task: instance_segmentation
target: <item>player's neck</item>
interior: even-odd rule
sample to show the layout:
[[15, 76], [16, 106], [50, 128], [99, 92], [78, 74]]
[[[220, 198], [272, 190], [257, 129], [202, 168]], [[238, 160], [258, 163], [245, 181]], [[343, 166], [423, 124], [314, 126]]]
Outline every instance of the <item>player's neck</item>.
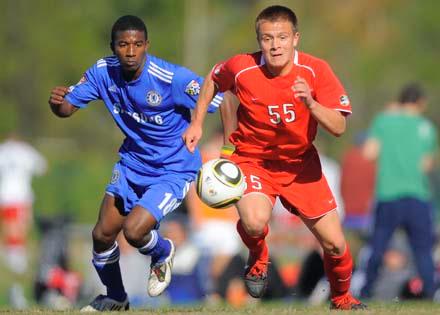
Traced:
[[289, 62], [289, 63], [285, 65], [282, 67], [272, 67], [268, 64], [265, 65], [268, 71], [273, 77], [284, 76], [288, 75], [292, 70], [294, 65], [293, 62]]
[[135, 80], [139, 78], [143, 71], [145, 65], [146, 59], [144, 59], [144, 60], [139, 68], [135, 71], [124, 71], [122, 68], [122, 75], [124, 79], [126, 82], [130, 82]]

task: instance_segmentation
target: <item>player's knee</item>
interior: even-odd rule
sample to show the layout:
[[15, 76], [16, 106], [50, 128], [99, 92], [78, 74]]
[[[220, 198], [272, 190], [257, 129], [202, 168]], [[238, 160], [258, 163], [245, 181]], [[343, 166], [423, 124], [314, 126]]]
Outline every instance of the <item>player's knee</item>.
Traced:
[[264, 233], [265, 227], [268, 223], [264, 220], [259, 220], [258, 218], [254, 218], [249, 220], [243, 221], [242, 219], [242, 224], [244, 229], [248, 235], [253, 236], [258, 236]]
[[95, 227], [92, 232], [93, 243], [96, 245], [94, 247], [98, 246], [100, 249], [101, 247], [105, 248], [112, 245], [115, 241], [117, 235], [116, 235], [112, 233], [107, 233], [99, 226], [95, 226]]
[[136, 247], [142, 246], [145, 236], [150, 231], [147, 231], [138, 224], [132, 220], [127, 220], [124, 222], [123, 229], [123, 233], [128, 243], [133, 246]]
[[328, 255], [335, 256], [339, 256], [344, 254], [346, 247], [346, 243], [344, 239], [342, 238], [343, 239], [338, 239], [327, 241], [322, 243], [323, 249]]

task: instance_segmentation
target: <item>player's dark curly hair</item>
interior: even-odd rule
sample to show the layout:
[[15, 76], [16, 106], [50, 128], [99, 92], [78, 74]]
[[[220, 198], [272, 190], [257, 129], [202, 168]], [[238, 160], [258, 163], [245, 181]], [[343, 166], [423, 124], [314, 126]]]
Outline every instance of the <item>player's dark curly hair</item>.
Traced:
[[122, 31], [133, 30], [140, 31], [144, 32], [146, 41], [148, 38], [148, 34], [147, 29], [145, 24], [139, 17], [131, 15], [124, 15], [126, 16], [121, 16], [114, 24], [112, 28], [111, 35], [111, 44], [112, 48], [115, 39], [117, 31]]
[[257, 35], [259, 34], [259, 26], [262, 20], [273, 22], [280, 20], [285, 20], [291, 22], [293, 27], [294, 32], [298, 32], [298, 20], [296, 14], [289, 8], [284, 6], [278, 5], [274, 5], [266, 8], [260, 12], [256, 19], [255, 23], [255, 27]]

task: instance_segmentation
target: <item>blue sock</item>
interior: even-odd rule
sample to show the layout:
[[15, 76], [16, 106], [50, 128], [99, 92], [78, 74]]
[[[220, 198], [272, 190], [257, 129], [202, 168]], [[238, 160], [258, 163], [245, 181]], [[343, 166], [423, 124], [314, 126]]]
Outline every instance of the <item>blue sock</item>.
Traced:
[[161, 237], [157, 230], [153, 230], [150, 232], [151, 236], [151, 240], [144, 246], [138, 249], [141, 254], [147, 255], [151, 256], [151, 265], [163, 262], [167, 258], [170, 253], [171, 249], [171, 243], [167, 240]]
[[107, 296], [113, 299], [121, 302], [124, 301], [127, 296], [123, 285], [119, 263], [120, 251], [117, 242], [108, 250], [104, 252], [100, 253], [93, 252], [93, 258], [92, 262], [102, 282], [107, 288]]

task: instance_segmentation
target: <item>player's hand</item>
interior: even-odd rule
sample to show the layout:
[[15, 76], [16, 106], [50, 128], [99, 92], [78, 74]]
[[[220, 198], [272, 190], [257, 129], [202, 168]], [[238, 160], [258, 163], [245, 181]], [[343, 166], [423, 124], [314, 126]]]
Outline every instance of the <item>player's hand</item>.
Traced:
[[312, 91], [310, 87], [305, 79], [299, 76], [298, 75], [295, 81], [294, 80], [294, 84], [292, 87], [293, 93], [294, 91], [294, 96], [295, 98], [299, 98], [308, 108], [311, 108], [315, 102], [315, 101], [312, 96]]
[[202, 136], [202, 126], [199, 124], [192, 122], [187, 129], [183, 134], [182, 137], [184, 141], [186, 146], [191, 153], [194, 153], [198, 143]]
[[68, 87], [60, 86], [53, 88], [50, 94], [49, 103], [52, 106], [58, 106], [62, 104], [64, 100], [66, 94], [68, 94]]

